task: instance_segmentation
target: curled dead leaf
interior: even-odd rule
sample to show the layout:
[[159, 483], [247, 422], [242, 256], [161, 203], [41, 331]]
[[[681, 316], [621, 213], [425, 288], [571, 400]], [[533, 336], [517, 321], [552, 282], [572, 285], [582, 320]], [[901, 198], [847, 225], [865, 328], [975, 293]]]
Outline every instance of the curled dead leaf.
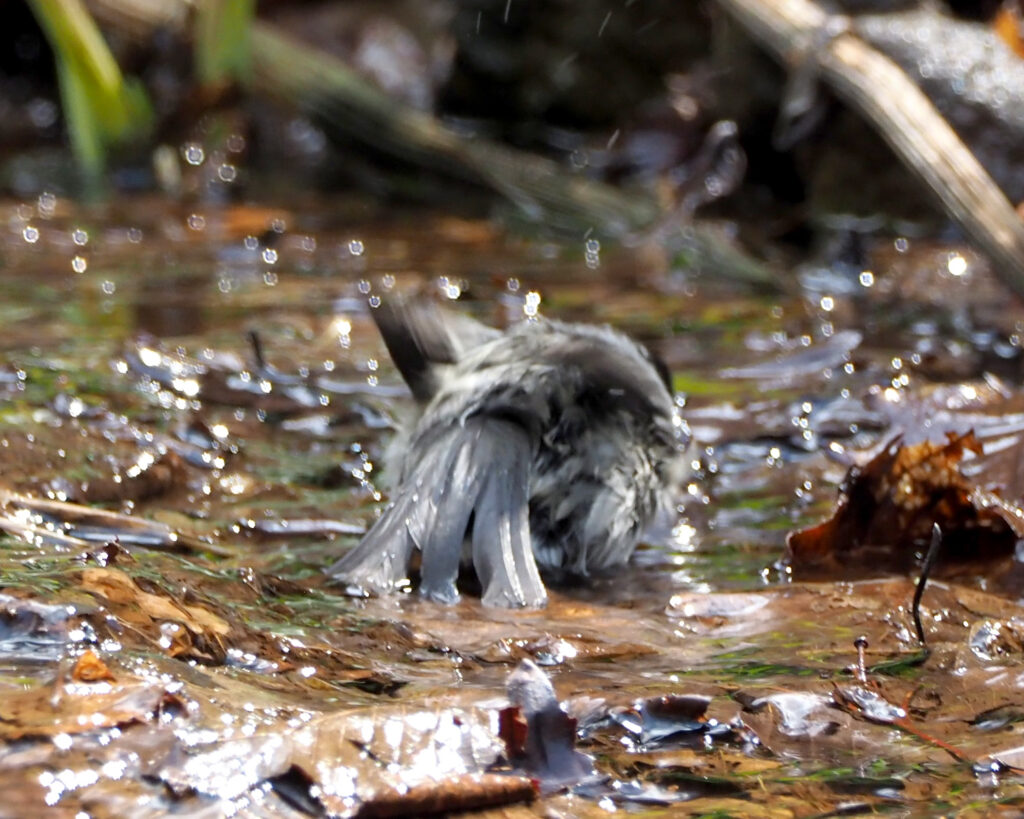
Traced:
[[908, 445], [894, 438], [866, 463], [852, 466], [843, 482], [834, 514], [826, 521], [789, 534], [787, 559], [797, 577], [888, 571], [907, 572], [915, 566], [918, 549], [928, 541], [933, 524], [938, 524], [943, 534], [943, 544], [937, 573], [950, 573], [951, 567], [978, 569], [978, 564], [1012, 555], [1018, 538], [1024, 535], [1024, 514], [1018, 505], [1007, 502], [963, 474], [961, 464], [982, 454], [982, 447], [972, 431], [962, 435], [949, 433], [945, 444], [926, 441]]

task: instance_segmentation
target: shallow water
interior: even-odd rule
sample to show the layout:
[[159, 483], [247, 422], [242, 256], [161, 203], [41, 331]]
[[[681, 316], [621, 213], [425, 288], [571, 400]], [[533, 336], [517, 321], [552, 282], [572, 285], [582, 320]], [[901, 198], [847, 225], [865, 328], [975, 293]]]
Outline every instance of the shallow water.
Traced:
[[[161, 530], [67, 521], [66, 513], [7, 505], [8, 516], [35, 528], [0, 537], [5, 617], [0, 625], [1, 687], [24, 698], [8, 708], [0, 778], [25, 806], [49, 804], [98, 816], [226, 810], [286, 816], [300, 809], [258, 740], [330, 718], [341, 709], [495, 707], [512, 664], [527, 656], [550, 670], [561, 698], [600, 698], [613, 705], [675, 693], [708, 693], [714, 720], [741, 720], [756, 737], [638, 744], [594, 728], [583, 742], [613, 783], [546, 801], [564, 815], [605, 814], [616, 805], [731, 815], [807, 815], [841, 809], [917, 810], [936, 796], [968, 812], [976, 800], [1021, 798], [1013, 776], [978, 775], [940, 743], [963, 745], [970, 761], [1013, 743], [935, 727], [1010, 705], [1021, 653], [1011, 646], [993, 663], [978, 658], [978, 617], [1009, 624], [1016, 606], [998, 597], [974, 605], [952, 587], [928, 621], [942, 649], [905, 682], [887, 682], [890, 701], [913, 700], [930, 738], [844, 712], [832, 689], [849, 684], [859, 634], [870, 637], [868, 664], [914, 655], [908, 583], [794, 585], [783, 562], [786, 533], [828, 515], [851, 458], [898, 431], [926, 437], [966, 425], [1012, 438], [1020, 425], [984, 396], [983, 372], [998, 373], [1002, 399], [1016, 392], [1020, 339], [982, 262], [961, 248], [905, 238], [872, 240], [872, 269], [799, 267], [793, 296], [755, 296], [654, 246], [602, 247], [589, 236], [570, 242], [523, 236], [491, 223], [428, 212], [387, 212], [357, 200], [304, 199], [271, 207], [191, 207], [145, 198], [90, 209], [46, 196], [35, 202], [4, 204], [0, 213], [0, 450], [3, 490], [99, 507], [163, 525]], [[546, 611], [490, 611], [469, 597], [449, 608], [408, 596], [360, 602], [326, 585], [320, 571], [354, 542], [386, 497], [382, 458], [393, 421], [409, 402], [365, 309], [366, 295], [416, 288], [490, 323], [504, 326], [531, 311], [568, 320], [612, 323], [659, 349], [670, 365], [699, 453], [682, 518], [668, 540], [641, 546], [629, 567], [581, 588], [556, 589]], [[113, 705], [89, 688], [80, 712], [44, 706], [87, 647], [103, 660], [112, 679], [77, 684], [132, 689]], [[218, 752], [225, 777], [199, 780], [181, 757]], [[927, 398], [936, 379], [952, 381], [960, 397]], [[415, 719], [389, 715], [411, 733]], [[229, 787], [235, 764], [244, 784]]]

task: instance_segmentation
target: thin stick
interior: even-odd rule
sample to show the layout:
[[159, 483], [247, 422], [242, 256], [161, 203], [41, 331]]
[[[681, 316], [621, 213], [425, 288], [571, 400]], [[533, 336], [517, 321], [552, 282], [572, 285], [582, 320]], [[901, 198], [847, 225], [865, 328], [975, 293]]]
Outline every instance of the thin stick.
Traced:
[[933, 523], [931, 542], [923, 563], [912, 602], [912, 614], [918, 638], [921, 645], [926, 647], [926, 639], [920, 617], [920, 604], [926, 583], [938, 555], [942, 539], [942, 533], [938, 523]]
[[255, 362], [260, 371], [264, 372], [268, 369], [264, 355], [263, 347], [261, 338], [256, 330], [250, 330], [248, 334]]
[[[784, 62], [798, 65], [803, 60], [816, 60], [820, 75], [844, 100], [868, 120], [906, 166], [936, 194], [947, 212], [994, 262], [994, 271], [1008, 288], [1024, 299], [1024, 224], [1003, 193], [919, 87], [893, 61], [847, 29], [835, 24], [844, 19], [828, 14], [812, 0], [717, 0], [718, 4], [752, 36]], [[838, 32], [824, 47], [812, 48], [821, 31]]]

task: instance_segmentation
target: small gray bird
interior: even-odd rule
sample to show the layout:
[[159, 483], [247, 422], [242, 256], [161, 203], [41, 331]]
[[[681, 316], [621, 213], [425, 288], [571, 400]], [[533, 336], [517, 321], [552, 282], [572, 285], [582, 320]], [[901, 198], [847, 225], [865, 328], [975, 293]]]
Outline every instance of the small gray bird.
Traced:
[[391, 356], [420, 406], [420, 415], [398, 444], [398, 480], [390, 504], [358, 545], [327, 571], [359, 593], [385, 593], [406, 585], [414, 550], [420, 550], [420, 592], [444, 603], [458, 600], [456, 582], [463, 557], [472, 560], [487, 606], [543, 606], [547, 596], [538, 568], [581, 575], [627, 562], [643, 530], [660, 514], [672, 513], [676, 492], [687, 472], [687, 432], [675, 406], [666, 367], [645, 348], [610, 328], [539, 319], [523, 321], [503, 333], [429, 303], [388, 298], [371, 310]]

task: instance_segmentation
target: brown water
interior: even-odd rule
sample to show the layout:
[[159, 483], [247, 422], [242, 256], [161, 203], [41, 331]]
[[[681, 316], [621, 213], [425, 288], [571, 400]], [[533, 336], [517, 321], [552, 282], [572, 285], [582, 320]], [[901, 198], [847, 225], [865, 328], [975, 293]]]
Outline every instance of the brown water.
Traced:
[[[523, 657], [538, 661], [580, 720], [581, 744], [607, 778], [499, 815], [602, 815], [620, 808], [652, 815], [830, 816], [830, 812], [972, 810], [1024, 796], [1013, 768], [1021, 653], [1015, 597], [986, 595], [983, 568], [967, 586], [931, 585], [923, 614], [934, 652], [922, 666], [910, 619], [910, 580], [795, 584], [783, 563], [786, 533], [828, 515], [850, 459], [901, 429], [911, 439], [978, 427], [1003, 451], [1016, 448], [1020, 330], [982, 262], [958, 245], [871, 237], [869, 268], [801, 266], [792, 296], [750, 295], [651, 243], [633, 248], [525, 237], [492, 224], [428, 212], [390, 212], [357, 200], [302, 200], [272, 207], [190, 207], [154, 199], [123, 200], [95, 210], [46, 197], [3, 205], [0, 221], [0, 489], [57, 503], [47, 507], [7, 495], [0, 616], [1, 782], [22, 816], [52, 805], [70, 815], [292, 815], [318, 807], [304, 795], [313, 780], [329, 812], [371, 814], [388, 785], [420, 782], [424, 745], [454, 709], [467, 709], [455, 724], [490, 736], [509, 670]], [[386, 495], [381, 457], [406, 395], [363, 306], [367, 291], [419, 289], [496, 326], [521, 319], [528, 303], [559, 319], [612, 323], [658, 348], [668, 361], [701, 452], [683, 517], [669, 539], [640, 548], [629, 568], [582, 588], [556, 589], [545, 611], [487, 611], [470, 597], [450, 608], [407, 596], [365, 601], [347, 599], [325, 583], [320, 572], [359, 536]], [[702, 720], [636, 703], [676, 693], [712, 697]], [[462, 749], [434, 750], [428, 766], [449, 778], [475, 767]], [[896, 663], [862, 684], [849, 672], [860, 634], [868, 637], [866, 664]], [[64, 502], [91, 505], [162, 525], [133, 530], [123, 518], [88, 520]], [[871, 684], [904, 715], [871, 715], [859, 697]], [[102, 663], [91, 675], [80, 659], [89, 648]], [[417, 815], [423, 806], [398, 800], [399, 815]], [[349, 770], [350, 793], [337, 782]]]

